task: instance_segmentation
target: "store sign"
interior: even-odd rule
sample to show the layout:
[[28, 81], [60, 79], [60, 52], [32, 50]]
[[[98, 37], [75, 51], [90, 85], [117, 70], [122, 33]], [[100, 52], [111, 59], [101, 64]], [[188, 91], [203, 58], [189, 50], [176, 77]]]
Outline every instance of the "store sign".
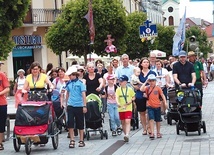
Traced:
[[42, 37], [38, 35], [23, 35], [19, 36], [13, 36], [12, 38], [16, 45], [14, 48], [15, 49], [35, 49], [42, 48], [41, 44], [42, 42]]

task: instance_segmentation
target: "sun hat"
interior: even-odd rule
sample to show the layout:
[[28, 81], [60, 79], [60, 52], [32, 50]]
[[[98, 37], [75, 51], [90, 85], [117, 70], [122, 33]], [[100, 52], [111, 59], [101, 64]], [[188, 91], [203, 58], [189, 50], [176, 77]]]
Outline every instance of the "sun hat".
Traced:
[[195, 52], [194, 51], [190, 51], [189, 53], [188, 51], [188, 56], [196, 56]]
[[25, 73], [26, 72], [22, 69], [20, 69], [17, 71], [17, 75], [18, 75], [21, 73], [19, 72], [23, 72], [24, 75]]

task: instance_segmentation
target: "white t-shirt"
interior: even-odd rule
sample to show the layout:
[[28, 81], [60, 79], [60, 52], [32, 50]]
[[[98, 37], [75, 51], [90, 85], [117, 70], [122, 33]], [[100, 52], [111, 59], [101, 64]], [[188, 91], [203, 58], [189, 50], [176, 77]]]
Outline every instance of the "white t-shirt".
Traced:
[[[115, 92], [116, 94], [115, 90], [115, 86], [109, 87], [111, 86], [108, 86], [107, 90], [106, 94], [107, 92], [107, 103], [111, 103], [114, 104], [112, 103], [116, 104], [116, 97]], [[105, 91], [105, 90], [104, 89], [104, 91]]]
[[16, 80], [17, 86], [17, 90], [21, 90], [23, 88], [25, 81], [25, 77], [21, 78], [19, 77], [18, 76]]
[[163, 68], [160, 69], [162, 70], [158, 70], [157, 68], [153, 71], [155, 71], [157, 75], [156, 79], [157, 77], [157, 85], [159, 85], [161, 87], [165, 87], [166, 85], [166, 76], [170, 74], [169, 73], [167, 69]]
[[208, 73], [207, 66], [207, 64], [205, 63], [203, 63], [203, 68], [205, 73]]

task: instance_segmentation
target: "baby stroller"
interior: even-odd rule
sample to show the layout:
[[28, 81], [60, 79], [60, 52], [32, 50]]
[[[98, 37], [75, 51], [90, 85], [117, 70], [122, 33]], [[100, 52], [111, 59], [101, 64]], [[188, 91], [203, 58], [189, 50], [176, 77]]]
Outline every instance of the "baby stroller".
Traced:
[[45, 96], [44, 92], [40, 91], [36, 92], [34, 91], [29, 93], [28, 98], [31, 99], [35, 99], [35, 101], [28, 101], [19, 105], [16, 113], [16, 117], [14, 129], [13, 134], [13, 145], [16, 152], [19, 152], [20, 150], [21, 145], [25, 145], [25, 151], [27, 155], [31, 154], [31, 145], [45, 144], [47, 143], [49, 138], [51, 137], [52, 141], [53, 148], [57, 150], [58, 144], [58, 135], [59, 131], [56, 124], [56, 120], [52, 104], [52, 102], [46, 101], [47, 97], [48, 96]]
[[175, 120], [177, 122], [179, 120], [178, 107], [177, 97], [177, 93], [176, 89], [172, 88], [174, 89], [169, 89], [168, 92], [169, 102], [169, 106], [167, 114], [167, 123], [170, 125], [172, 125], [172, 120]]
[[176, 124], [176, 129], [178, 136], [179, 134], [179, 130], [185, 131], [186, 136], [188, 136], [188, 132], [191, 132], [198, 131], [199, 136], [201, 133], [201, 128], [203, 128], [203, 132], [206, 133], [206, 126], [205, 121], [202, 121], [201, 103], [200, 91], [196, 89], [192, 90], [187, 89], [185, 90], [179, 90], [177, 94], [178, 98], [178, 111], [180, 118]]
[[61, 134], [62, 128], [63, 126], [67, 131], [66, 127], [66, 123], [63, 123], [64, 118], [65, 116], [65, 112], [64, 108], [61, 107], [60, 99], [60, 95], [59, 90], [55, 89], [54, 89], [51, 96], [51, 100], [53, 103], [54, 112], [55, 112], [57, 120], [56, 121], [57, 126], [60, 131]]
[[90, 132], [94, 132], [99, 131], [102, 140], [104, 136], [107, 140], [108, 139], [108, 135], [107, 130], [103, 131], [103, 127], [102, 123], [104, 123], [104, 119], [102, 114], [101, 112], [102, 108], [102, 104], [101, 100], [98, 96], [94, 94], [91, 94], [86, 97], [87, 103], [87, 113], [85, 114], [86, 130], [86, 137], [88, 141], [90, 137]]

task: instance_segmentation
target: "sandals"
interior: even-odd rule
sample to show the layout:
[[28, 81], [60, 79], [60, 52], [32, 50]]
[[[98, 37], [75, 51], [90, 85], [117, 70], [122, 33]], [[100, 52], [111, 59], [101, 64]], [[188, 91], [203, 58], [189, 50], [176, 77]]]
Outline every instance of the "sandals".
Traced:
[[1, 142], [0, 144], [0, 151], [3, 150], [4, 150], [3, 144]]
[[85, 145], [84, 141], [79, 141], [79, 147], [84, 147]]
[[161, 133], [157, 133], [157, 138], [162, 138], [162, 134]]
[[144, 130], [142, 134], [143, 135], [147, 135], [147, 130]]
[[151, 133], [149, 137], [151, 140], [154, 140], [155, 137], [154, 134]]
[[75, 141], [73, 140], [71, 140], [69, 146], [69, 148], [74, 148], [75, 146]]
[[151, 134], [151, 130], [150, 127], [147, 127], [147, 130], [149, 134]]

